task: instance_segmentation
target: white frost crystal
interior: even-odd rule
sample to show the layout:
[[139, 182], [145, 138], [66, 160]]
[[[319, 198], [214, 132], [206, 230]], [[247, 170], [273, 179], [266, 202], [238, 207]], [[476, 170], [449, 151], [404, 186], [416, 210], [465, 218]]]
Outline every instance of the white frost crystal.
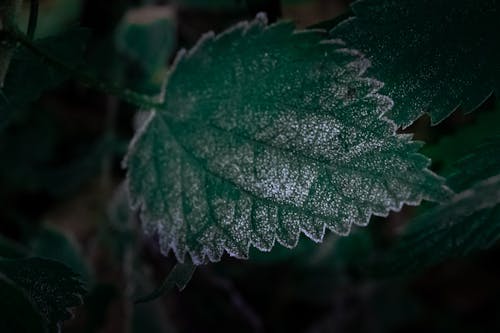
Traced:
[[384, 118], [383, 114], [392, 107], [392, 100], [377, 93], [382, 83], [362, 76], [369, 63], [360, 53], [346, 49], [340, 41], [328, 41], [322, 31], [295, 31], [291, 23], [280, 23], [268, 26], [264, 17], [260, 14], [254, 21], [241, 23], [219, 35], [207, 34], [190, 52], [182, 52], [169, 75], [164, 98], [164, 107], [153, 111], [132, 142], [126, 162], [129, 177], [128, 182], [133, 204], [141, 213], [145, 229], [151, 233], [158, 233], [162, 249], [166, 254], [172, 249], [181, 262], [188, 252], [195, 264], [219, 260], [225, 251], [238, 258], [247, 258], [250, 245], [268, 252], [276, 241], [291, 248], [296, 245], [301, 231], [315, 241], [321, 241], [326, 228], [346, 236], [353, 224], [366, 225], [371, 215], [385, 216], [390, 210], [399, 210], [403, 204], [418, 204], [422, 199], [441, 200], [447, 196], [448, 191], [443, 185], [443, 180], [427, 170], [428, 160], [417, 152], [420, 144], [411, 141], [411, 136], [395, 134], [395, 126]]

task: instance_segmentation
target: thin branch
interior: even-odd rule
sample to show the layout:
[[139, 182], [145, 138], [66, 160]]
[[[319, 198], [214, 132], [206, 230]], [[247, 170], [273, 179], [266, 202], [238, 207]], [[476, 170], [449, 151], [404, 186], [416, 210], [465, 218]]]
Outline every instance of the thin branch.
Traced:
[[27, 35], [30, 40], [33, 40], [34, 38], [35, 33], [38, 19], [39, 5], [39, 0], [31, 0], [30, 5], [30, 11], [28, 25], [27, 31]]
[[37, 46], [24, 34], [18, 30], [10, 31], [3, 30], [0, 40], [5, 39], [20, 43], [20, 44], [28, 49], [34, 54], [51, 66], [62, 72], [67, 74], [88, 87], [102, 92], [106, 94], [115, 96], [128, 103], [139, 107], [143, 109], [164, 108], [163, 103], [158, 102], [156, 98], [129, 90], [110, 83], [106, 83], [101, 81], [89, 74], [62, 62], [58, 59]]

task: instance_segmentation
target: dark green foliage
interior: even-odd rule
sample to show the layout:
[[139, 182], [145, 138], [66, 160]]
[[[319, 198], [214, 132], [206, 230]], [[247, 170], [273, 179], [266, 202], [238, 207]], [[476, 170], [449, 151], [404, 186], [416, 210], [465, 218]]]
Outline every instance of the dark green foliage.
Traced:
[[500, 236], [500, 177], [496, 176], [488, 179], [469, 189], [456, 195], [450, 203], [439, 206], [423, 214], [411, 222], [409, 230], [401, 239], [399, 245], [393, 251], [392, 259], [389, 263], [392, 272], [398, 274], [423, 268], [443, 261], [451, 257], [463, 256], [475, 251], [493, 246]]
[[[496, 103], [494, 107], [481, 110], [466, 117], [472, 119], [468, 122], [455, 129], [453, 133], [442, 137], [435, 143], [424, 146], [422, 150], [423, 155], [429, 156], [441, 175], [448, 175], [457, 169], [455, 164], [466, 155], [470, 153], [487, 141], [489, 141], [492, 137], [500, 135], [500, 129], [498, 125], [500, 122], [500, 103]], [[494, 154], [477, 154], [476, 158], [483, 158], [487, 164], [490, 157], [494, 157]], [[482, 167], [483, 162], [476, 162], [476, 167]], [[457, 168], [464, 171], [466, 172], [465, 168]]]
[[456, 171], [448, 178], [450, 186], [458, 193], [446, 204], [440, 205], [425, 212], [410, 222], [406, 232], [392, 251], [388, 265], [393, 273], [400, 273], [423, 268], [443, 261], [451, 257], [463, 256], [478, 250], [492, 247], [500, 237], [500, 138], [497, 137], [475, 149], [473, 153], [459, 161], [456, 165]]
[[47, 332], [46, 325], [38, 310], [33, 304], [24, 291], [8, 278], [4, 274], [0, 273], [0, 326], [3, 332], [30, 333]]
[[448, 177], [448, 184], [457, 191], [463, 191], [480, 180], [496, 176], [500, 171], [500, 135], [486, 140], [485, 142], [469, 152], [469, 154], [454, 164], [454, 171]]
[[15, 260], [5, 259], [0, 259], [0, 273], [16, 284], [27, 296], [30, 301], [34, 304], [48, 326], [53, 327], [58, 326], [60, 322], [71, 318], [71, 314], [68, 310], [68, 308], [80, 305], [82, 301], [82, 295], [86, 292], [82, 283], [78, 280], [78, 276], [65, 266], [59, 262], [38, 258], [31, 258], [27, 259], [19, 259]]
[[474, 1], [470, 0], [425, 0], [419, 1], [405, 0], [401, 1], [383, 0], [357, 0], [352, 6], [355, 17], [341, 23], [330, 32], [332, 36], [344, 40], [348, 46], [362, 51], [372, 62], [373, 66], [368, 73], [384, 82], [385, 86], [382, 91], [394, 100], [395, 106], [386, 115], [404, 128], [425, 112], [430, 114], [433, 123], [439, 123], [460, 106], [468, 111], [474, 110], [495, 90], [500, 91], [500, 69], [498, 60], [500, 56], [500, 46], [497, 35], [500, 30], [499, 9], [499, 0]]

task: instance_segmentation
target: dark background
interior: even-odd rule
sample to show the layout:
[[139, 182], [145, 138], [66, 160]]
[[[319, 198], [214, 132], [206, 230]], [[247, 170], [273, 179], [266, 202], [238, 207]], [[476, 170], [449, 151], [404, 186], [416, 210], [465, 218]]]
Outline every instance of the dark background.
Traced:
[[[343, 239], [330, 234], [321, 246], [303, 238], [296, 250], [290, 251], [278, 245], [270, 254], [253, 252], [250, 261], [240, 261], [225, 257], [222, 262], [198, 268], [184, 292], [173, 292], [151, 303], [133, 306], [129, 298], [153, 290], [175, 264], [175, 258], [160, 255], [154, 239], [143, 236], [137, 216], [126, 208], [121, 184], [126, 174], [120, 164], [133, 133], [134, 108], [117, 99], [86, 88], [74, 81], [68, 81], [27, 108], [20, 111], [0, 136], [0, 231], [3, 236], [29, 246], [41, 246], [47, 242], [51, 244], [45, 254], [75, 267], [85, 277], [89, 291], [84, 305], [74, 310], [75, 318], [65, 323], [63, 332], [322, 332], [500, 332], [500, 285], [499, 246], [464, 258], [459, 258], [404, 276], [374, 277], [369, 268], [374, 256], [388, 248], [409, 217], [414, 216], [415, 208], [408, 208], [385, 219], [374, 218], [368, 228], [354, 230], [353, 235]], [[281, 18], [295, 20], [301, 28], [338, 16], [347, 10], [349, 1], [235, 1], [234, 7], [177, 5], [162, 1], [43, 0], [38, 34], [57, 34], [76, 24], [91, 29], [85, 56], [88, 65], [100, 78], [132, 87], [141, 73], [116, 49], [114, 38], [118, 24], [129, 9], [150, 4], [170, 6], [175, 24], [175, 49], [192, 46], [202, 33], [211, 30], [220, 31], [241, 20], [253, 18], [258, 12], [266, 12], [271, 22]], [[476, 127], [480, 112], [465, 116], [460, 112], [432, 129], [426, 116], [408, 130], [431, 145], [438, 145], [442, 138], [454, 134], [460, 126]], [[44, 231], [68, 238], [61, 245], [42, 236]], [[489, 101], [481, 112], [493, 113], [493, 101]], [[437, 172], [441, 166], [437, 163], [432, 166]]]

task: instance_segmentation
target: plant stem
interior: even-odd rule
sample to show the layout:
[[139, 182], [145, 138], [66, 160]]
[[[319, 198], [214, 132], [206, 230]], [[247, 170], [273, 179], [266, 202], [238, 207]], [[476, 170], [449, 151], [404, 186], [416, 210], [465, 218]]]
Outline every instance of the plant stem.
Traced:
[[[16, 29], [16, 22], [21, 6], [22, 0], [0, 0], [3, 2], [0, 6], [0, 31]], [[14, 41], [8, 39], [4, 40], [0, 40], [0, 89], [2, 89], [4, 85], [4, 81], [8, 71], [11, 59], [13, 55], [16, 45]]]
[[177, 287], [181, 292], [185, 287], [187, 283], [188, 283], [197, 267], [191, 263], [186, 262], [184, 263], [177, 263], [169, 273], [162, 283], [161, 286], [149, 294], [138, 298], [133, 301], [135, 305], [142, 303], [148, 302], [156, 299], [169, 292], [173, 290]]
[[27, 31], [27, 35], [30, 40], [34, 39], [35, 32], [37, 24], [39, 8], [39, 1], [37, 0], [31, 0], [30, 5], [30, 10], [28, 26]]
[[11, 39], [17, 42], [28, 49], [41, 59], [58, 70], [67, 74], [88, 87], [102, 92], [106, 94], [115, 96], [128, 103], [139, 107], [143, 109], [164, 108], [163, 103], [158, 102], [156, 98], [129, 90], [110, 83], [106, 83], [99, 80], [87, 73], [72, 67], [62, 62], [50, 54], [36, 46], [27, 36], [18, 30], [3, 32]]

